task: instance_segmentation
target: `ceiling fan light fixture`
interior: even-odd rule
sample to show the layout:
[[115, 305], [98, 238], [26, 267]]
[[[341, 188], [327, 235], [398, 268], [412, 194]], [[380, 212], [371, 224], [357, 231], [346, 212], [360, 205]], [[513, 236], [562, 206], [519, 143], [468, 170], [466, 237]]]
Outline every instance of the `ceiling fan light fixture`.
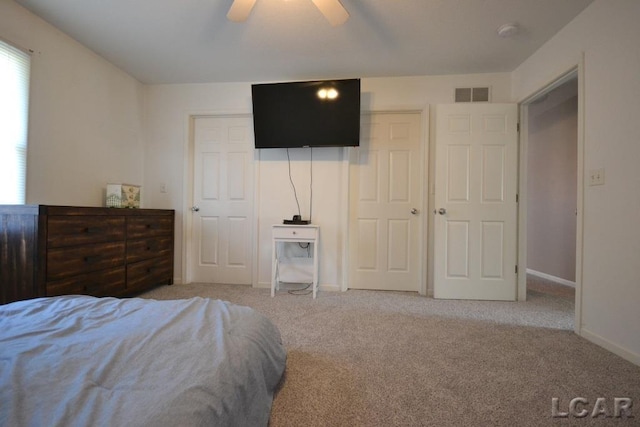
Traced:
[[339, 0], [311, 0], [330, 23], [333, 27], [338, 26], [346, 22], [349, 17], [349, 14]]
[[233, 22], [244, 22], [248, 17], [255, 4], [256, 0], [234, 0], [227, 14], [227, 18]]
[[[349, 18], [349, 14], [339, 0], [311, 0], [333, 27], [343, 24]], [[256, 0], [234, 0], [227, 14], [227, 18], [233, 22], [244, 22], [248, 17], [255, 4]]]

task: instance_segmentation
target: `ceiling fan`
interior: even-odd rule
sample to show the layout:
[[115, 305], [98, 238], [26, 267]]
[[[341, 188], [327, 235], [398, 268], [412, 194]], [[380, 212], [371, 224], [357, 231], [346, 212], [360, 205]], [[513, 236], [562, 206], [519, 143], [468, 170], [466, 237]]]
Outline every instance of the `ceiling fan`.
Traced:
[[[330, 23], [333, 26], [337, 26], [343, 24], [349, 18], [349, 14], [340, 2], [340, 0], [311, 0]], [[256, 1], [257, 0], [234, 0], [232, 5], [227, 15], [228, 19], [234, 22], [242, 22], [247, 19]]]

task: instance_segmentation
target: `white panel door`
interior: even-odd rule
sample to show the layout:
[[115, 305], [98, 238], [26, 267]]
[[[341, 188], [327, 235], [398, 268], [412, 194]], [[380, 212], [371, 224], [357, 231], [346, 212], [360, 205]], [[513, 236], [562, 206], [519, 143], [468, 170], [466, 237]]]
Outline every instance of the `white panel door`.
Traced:
[[204, 117], [195, 119], [194, 128], [194, 152], [193, 211], [190, 267], [191, 271], [189, 276], [193, 282], [239, 284], [252, 284], [253, 201], [253, 155], [254, 149], [251, 117]]
[[517, 106], [513, 104], [454, 104], [436, 106], [436, 168], [434, 274], [434, 297], [453, 299], [516, 300], [517, 214]]
[[350, 169], [350, 212], [349, 237], [350, 243], [349, 288], [408, 291], [419, 291], [421, 274], [421, 257], [422, 222], [420, 210], [422, 206], [421, 177], [421, 152], [420, 135], [421, 115], [417, 113], [376, 113], [362, 116], [360, 148], [356, 149], [355, 164]]

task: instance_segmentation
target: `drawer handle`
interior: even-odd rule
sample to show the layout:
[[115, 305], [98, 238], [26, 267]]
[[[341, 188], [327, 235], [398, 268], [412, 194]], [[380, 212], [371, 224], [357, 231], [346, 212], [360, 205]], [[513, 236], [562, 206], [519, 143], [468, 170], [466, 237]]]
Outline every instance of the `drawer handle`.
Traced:
[[99, 255], [97, 256], [88, 256], [84, 257], [84, 262], [90, 264], [90, 263], [94, 263], [100, 260], [100, 256]]
[[296, 231], [293, 231], [292, 234], [295, 235], [296, 235]]
[[97, 232], [100, 230], [97, 228], [87, 227], [83, 229], [83, 232], [87, 234], [92, 234]]

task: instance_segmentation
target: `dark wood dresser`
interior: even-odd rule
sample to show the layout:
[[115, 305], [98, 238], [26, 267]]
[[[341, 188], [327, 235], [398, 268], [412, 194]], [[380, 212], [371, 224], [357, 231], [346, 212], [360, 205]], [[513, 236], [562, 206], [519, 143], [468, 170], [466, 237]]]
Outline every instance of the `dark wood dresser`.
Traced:
[[101, 208], [93, 207], [74, 207], [39, 205], [0, 206], [0, 304], [37, 297], [71, 294], [84, 294], [98, 296], [130, 296], [159, 285], [173, 284], [174, 234], [175, 214], [173, 210]]

